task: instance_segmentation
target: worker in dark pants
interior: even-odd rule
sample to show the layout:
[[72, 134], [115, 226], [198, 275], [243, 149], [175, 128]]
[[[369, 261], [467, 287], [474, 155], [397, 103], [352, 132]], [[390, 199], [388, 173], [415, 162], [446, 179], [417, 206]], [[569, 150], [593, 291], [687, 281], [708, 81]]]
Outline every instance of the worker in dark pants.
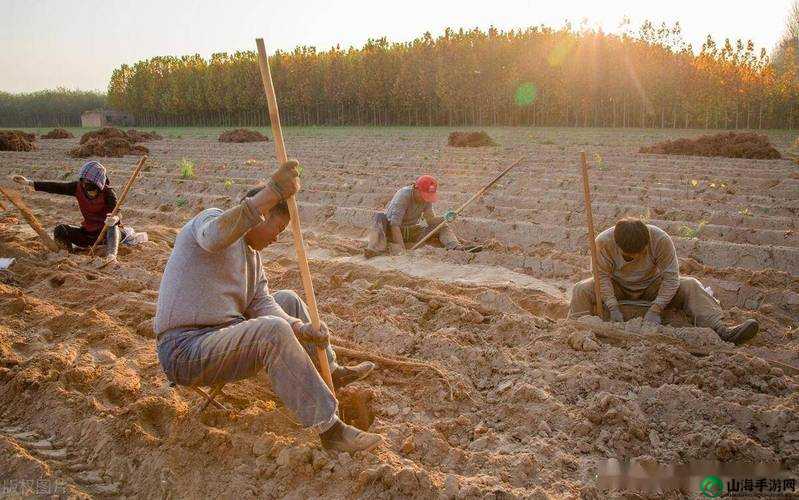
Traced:
[[120, 238], [119, 221], [118, 216], [110, 216], [117, 203], [116, 195], [108, 180], [105, 167], [97, 161], [89, 161], [82, 166], [79, 172], [77, 181], [66, 182], [48, 181], [32, 181], [21, 175], [15, 175], [11, 177], [17, 183], [29, 186], [38, 191], [76, 197], [83, 219], [80, 226], [60, 224], [55, 227], [53, 233], [55, 241], [63, 248], [71, 252], [78, 248], [89, 248], [95, 243], [104, 226], [108, 226], [106, 233], [106, 257], [104, 265], [110, 264], [116, 261]]

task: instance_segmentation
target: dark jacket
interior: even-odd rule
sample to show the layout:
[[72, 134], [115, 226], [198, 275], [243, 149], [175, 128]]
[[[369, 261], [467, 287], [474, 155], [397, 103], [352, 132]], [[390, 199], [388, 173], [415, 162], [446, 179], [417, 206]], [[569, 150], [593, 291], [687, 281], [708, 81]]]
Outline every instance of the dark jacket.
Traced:
[[77, 199], [78, 203], [83, 219], [81, 225], [87, 232], [94, 233], [99, 233], [104, 225], [106, 216], [116, 207], [117, 201], [116, 195], [113, 189], [107, 184], [98, 197], [92, 200], [87, 197], [79, 181], [65, 182], [50, 182], [36, 181], [34, 184], [34, 190], [55, 194], [73, 196]]

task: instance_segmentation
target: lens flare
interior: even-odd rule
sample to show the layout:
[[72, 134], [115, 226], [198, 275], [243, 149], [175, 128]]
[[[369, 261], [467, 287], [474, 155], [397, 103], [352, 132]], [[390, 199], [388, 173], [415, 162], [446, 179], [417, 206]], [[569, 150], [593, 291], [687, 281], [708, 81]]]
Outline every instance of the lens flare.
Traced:
[[537, 90], [536, 86], [532, 83], [522, 83], [517, 89], [515, 93], [515, 101], [518, 106], [522, 107], [526, 106], [530, 106], [535, 100], [537, 95]]
[[575, 39], [567, 38], [560, 41], [549, 53], [547, 58], [550, 66], [555, 67], [562, 65], [566, 59], [573, 50], [576, 44]]

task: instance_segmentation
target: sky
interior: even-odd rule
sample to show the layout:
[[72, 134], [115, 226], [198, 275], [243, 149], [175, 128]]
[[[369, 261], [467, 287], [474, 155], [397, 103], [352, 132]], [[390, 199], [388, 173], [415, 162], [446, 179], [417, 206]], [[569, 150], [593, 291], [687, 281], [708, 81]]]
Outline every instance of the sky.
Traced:
[[340, 44], [343, 48], [362, 45], [368, 38], [388, 37], [390, 41], [409, 41], [427, 31], [437, 36], [447, 27], [512, 29], [540, 25], [561, 28], [567, 20], [577, 27], [583, 19], [607, 32], [617, 32], [621, 20], [627, 15], [635, 28], [646, 18], [656, 23], [680, 21], [684, 38], [698, 50], [708, 33], [718, 40], [744, 38], [771, 51], [779, 38], [792, 0], [761, 0], [748, 3], [748, 8], [735, 8], [742, 0], [405, 0], [398, 1], [314, 0], [275, 1], [239, 0], [214, 1], [203, 0], [0, 0], [0, 91], [25, 92], [58, 87], [105, 91], [112, 71], [121, 65], [160, 55], [210, 54], [240, 50], [255, 50], [254, 37], [264, 37], [269, 52], [307, 44], [321, 50]]

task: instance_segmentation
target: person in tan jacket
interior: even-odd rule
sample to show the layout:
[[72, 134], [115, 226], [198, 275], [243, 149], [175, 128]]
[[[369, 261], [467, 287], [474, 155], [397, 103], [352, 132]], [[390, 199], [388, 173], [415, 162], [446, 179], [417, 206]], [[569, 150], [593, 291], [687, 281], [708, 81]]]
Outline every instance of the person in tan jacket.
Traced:
[[[633, 218], [626, 218], [617, 222], [615, 226], [605, 230], [596, 237], [598, 273], [603, 307], [603, 318], [616, 322], [626, 321], [619, 307], [618, 300], [638, 300], [652, 302], [644, 317], [646, 321], [661, 325], [661, 314], [666, 307], [681, 309], [692, 318], [696, 326], [713, 328], [722, 340], [739, 345], [753, 338], [760, 328], [757, 320], [751, 319], [731, 328], [722, 322], [723, 312], [718, 301], [710, 294], [696, 278], [679, 275], [679, 265], [674, 244], [670, 236], [662, 229]], [[573, 290], [570, 305], [569, 318], [575, 318], [592, 314], [595, 309], [594, 278], [589, 278], [576, 284]]]

